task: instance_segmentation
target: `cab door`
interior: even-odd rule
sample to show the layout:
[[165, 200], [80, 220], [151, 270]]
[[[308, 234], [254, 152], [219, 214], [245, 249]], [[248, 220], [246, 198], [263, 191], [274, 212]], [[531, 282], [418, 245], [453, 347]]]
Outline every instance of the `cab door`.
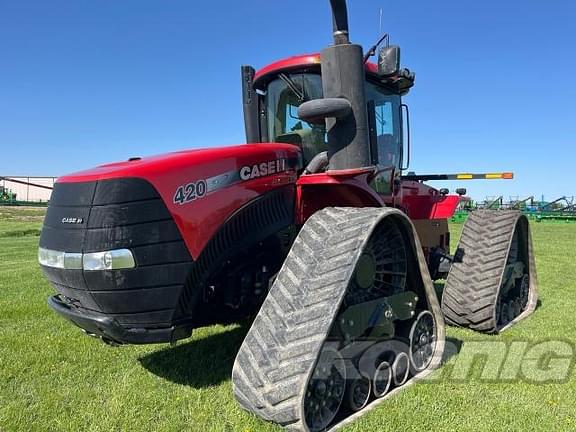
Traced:
[[400, 178], [402, 169], [403, 150], [401, 100], [400, 96], [383, 87], [371, 82], [366, 82], [366, 93], [369, 109], [371, 135], [375, 154], [374, 161], [379, 171], [371, 185], [378, 194], [393, 197], [395, 180]]

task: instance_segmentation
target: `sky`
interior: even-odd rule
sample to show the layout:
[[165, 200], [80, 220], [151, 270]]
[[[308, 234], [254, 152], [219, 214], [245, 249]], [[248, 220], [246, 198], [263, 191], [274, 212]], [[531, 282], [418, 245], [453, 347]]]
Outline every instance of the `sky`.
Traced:
[[[296, 0], [279, 2], [267, 0], [223, 1], [151, 0], [0, 0], [0, 175], [22, 175], [57, 176], [108, 162], [190, 148], [230, 145], [244, 142], [239, 68], [242, 63], [260, 67], [289, 55], [318, 52], [332, 41], [328, 0]], [[412, 145], [410, 170], [419, 174], [440, 173], [514, 171], [515, 181], [434, 182], [436, 187], [467, 187], [470, 195], [480, 200], [487, 196], [551, 198], [576, 195], [576, 48], [576, 2], [569, 0], [493, 0], [475, 1], [451, 0], [396, 2], [380, 0], [349, 0], [351, 40], [367, 47], [378, 39], [382, 9], [382, 28], [402, 50], [402, 64], [416, 72], [416, 85], [404, 101], [410, 106]]]

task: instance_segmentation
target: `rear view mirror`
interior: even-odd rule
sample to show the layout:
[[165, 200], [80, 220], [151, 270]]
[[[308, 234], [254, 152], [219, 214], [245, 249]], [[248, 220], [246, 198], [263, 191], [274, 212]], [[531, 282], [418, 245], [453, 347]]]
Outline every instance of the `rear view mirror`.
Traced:
[[299, 106], [298, 111], [298, 117], [303, 120], [311, 124], [324, 124], [326, 118], [335, 118], [339, 119], [348, 116], [352, 111], [352, 107], [349, 101], [344, 98], [324, 98], [322, 99], [316, 99], [306, 102]]
[[399, 73], [400, 69], [400, 47], [395, 45], [384, 47], [379, 51], [378, 62], [378, 74], [383, 77], [391, 76]]

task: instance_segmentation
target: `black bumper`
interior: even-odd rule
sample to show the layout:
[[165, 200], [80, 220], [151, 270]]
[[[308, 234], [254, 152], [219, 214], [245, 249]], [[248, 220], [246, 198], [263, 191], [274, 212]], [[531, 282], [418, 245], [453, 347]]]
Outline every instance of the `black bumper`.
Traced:
[[189, 328], [172, 326], [167, 328], [125, 328], [112, 318], [101, 314], [85, 310], [81, 311], [70, 306], [61, 300], [60, 296], [56, 295], [48, 298], [48, 304], [53, 310], [91, 335], [102, 338], [107, 341], [119, 344], [143, 344], [173, 342], [177, 340], [186, 338], [191, 336], [192, 330]]

